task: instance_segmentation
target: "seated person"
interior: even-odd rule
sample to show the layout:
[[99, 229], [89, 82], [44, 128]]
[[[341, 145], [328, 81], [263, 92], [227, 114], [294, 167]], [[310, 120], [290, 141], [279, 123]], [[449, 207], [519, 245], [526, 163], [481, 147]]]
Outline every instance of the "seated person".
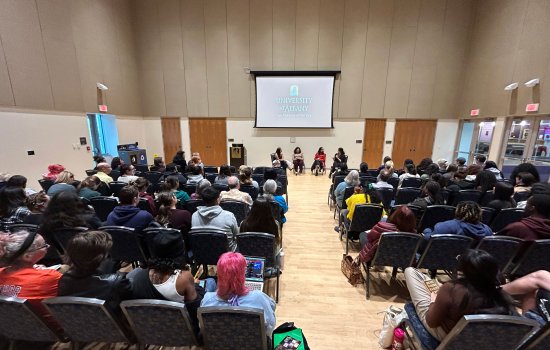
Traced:
[[419, 178], [421, 177], [417, 174], [415, 165], [412, 163], [407, 163], [404, 168], [405, 172], [399, 176], [399, 181], [398, 188], [402, 187], [403, 180], [407, 178]]
[[0, 231], [4, 231], [7, 232], [11, 224], [15, 224], [22, 223], [25, 218], [32, 213], [25, 204], [26, 195], [23, 189], [19, 187], [8, 187], [0, 190]]
[[267, 336], [270, 337], [275, 326], [276, 319], [275, 314], [276, 305], [273, 299], [261, 291], [255, 290], [249, 290], [245, 285], [245, 273], [247, 266], [244, 256], [239, 253], [228, 252], [223, 254], [218, 261], [217, 268], [217, 273], [218, 279], [216, 292], [207, 292], [202, 300], [201, 307], [231, 306], [236, 307], [249, 307], [261, 309], [264, 313], [264, 319]]
[[354, 214], [356, 205], [370, 203], [381, 203], [376, 193], [371, 186], [367, 186], [363, 187], [360, 184], [354, 187], [354, 194], [347, 198], [346, 201], [347, 209], [343, 209], [340, 211], [339, 222], [339, 226], [335, 226], [335, 231], [340, 232], [340, 228], [344, 222], [347, 227], [350, 224]]
[[271, 180], [270, 179], [275, 181], [277, 185], [277, 187], [283, 187], [282, 183], [278, 180], [278, 173], [275, 167], [274, 168], [270, 168], [265, 170], [263, 180], [260, 184], [260, 186], [264, 187], [263, 186], [267, 180]]
[[497, 214], [501, 209], [516, 208], [516, 203], [512, 196], [513, 196], [514, 192], [514, 188], [509, 182], [500, 181], [495, 184], [493, 198], [487, 205], [487, 207], [495, 209]]
[[191, 227], [191, 214], [188, 210], [176, 209], [177, 199], [173, 193], [169, 191], [160, 192], [157, 197], [159, 204], [158, 214], [155, 218], [156, 222], [163, 226], [177, 229], [181, 231], [183, 237], [186, 237]]
[[296, 174], [305, 172], [304, 171], [304, 159], [303, 154], [300, 147], [296, 147], [294, 150], [293, 155], [293, 160], [294, 170]]
[[443, 198], [441, 194], [441, 186], [435, 181], [430, 180], [425, 183], [422, 189], [422, 197], [417, 198], [409, 204], [419, 207], [423, 210], [426, 210], [427, 207], [433, 205], [440, 205], [444, 204]]
[[59, 164], [52, 164], [48, 166], [48, 172], [42, 175], [42, 178], [46, 180], [50, 180], [55, 181], [57, 177], [58, 174], [65, 170], [65, 167]]
[[178, 203], [182, 204], [187, 201], [191, 199], [187, 193], [187, 192], [180, 189], [179, 190], [180, 184], [178, 180], [178, 176], [171, 175], [166, 178], [164, 183], [162, 184], [161, 185], [161, 191], [171, 191], [176, 197], [178, 201]]
[[484, 236], [492, 236], [493, 234], [492, 230], [485, 224], [481, 222], [482, 214], [481, 208], [477, 203], [470, 201], [465, 201], [458, 204], [455, 211], [455, 219], [450, 220], [437, 223], [432, 231], [431, 227], [424, 230], [424, 237], [427, 241], [432, 235], [443, 234], [454, 234], [467, 236], [472, 238], [477, 241], [481, 240]]
[[134, 187], [129, 185], [122, 188], [119, 193], [119, 199], [120, 203], [107, 217], [106, 225], [123, 226], [133, 228], [138, 232], [139, 232], [148, 227], [153, 221], [153, 216], [148, 211], [142, 210], [137, 207], [139, 200], [138, 190]]
[[381, 171], [379, 175], [379, 180], [372, 186], [376, 189], [392, 189], [393, 191], [394, 187], [390, 184], [389, 185], [388, 180], [392, 177], [392, 173], [391, 173], [387, 170], [385, 169]]
[[360, 183], [359, 174], [356, 170], [352, 170], [345, 178], [342, 182], [337, 185], [333, 192], [335, 199], [335, 201], [339, 207], [342, 207], [343, 199], [345, 191], [347, 187], [357, 187]]
[[213, 185], [206, 179], [201, 179], [196, 185], [196, 189], [194, 193], [192, 193], [190, 198], [194, 200], [197, 200], [202, 199], [202, 195], [201, 194], [204, 189]]
[[368, 172], [369, 168], [368, 163], [364, 162], [361, 162], [359, 168], [359, 175], [360, 177], [365, 176], [370, 176]]
[[150, 165], [150, 171], [155, 171], [163, 173], [166, 169], [166, 166], [164, 162], [162, 157], [155, 157], [154, 159], [154, 163], [151, 167]]
[[93, 176], [86, 177], [83, 181], [81, 181], [77, 189], [78, 193], [78, 196], [84, 198], [89, 199], [101, 196], [101, 193], [97, 191], [97, 189], [101, 183], [101, 182], [97, 176], [93, 175]]
[[63, 171], [58, 175], [54, 185], [53, 185], [48, 189], [47, 193], [50, 197], [55, 195], [55, 194], [63, 191], [67, 191], [71, 192], [76, 193], [76, 187], [72, 185], [75, 181], [73, 173], [67, 171]]
[[204, 179], [202, 172], [202, 168], [193, 164], [192, 164], [187, 167], [187, 173], [188, 182], [186, 182], [190, 184], [197, 183]]
[[397, 173], [395, 172], [394, 165], [393, 161], [390, 160], [385, 163], [384, 167], [379, 174], [377, 178], [377, 181], [380, 181], [380, 175], [381, 175], [383, 171], [387, 171], [390, 175], [390, 177], [398, 178], [399, 177]]
[[550, 272], [543, 270], [539, 270], [514, 280], [502, 286], [503, 290], [515, 299], [519, 299], [523, 315], [535, 313], [534, 314], [539, 317], [534, 317], [543, 325], [550, 322]]
[[220, 194], [220, 201], [229, 200], [239, 201], [247, 204], [251, 206], [253, 202], [251, 197], [248, 193], [240, 191], [240, 184], [238, 178], [234, 176], [230, 176], [227, 182], [230, 191], [222, 191]]
[[288, 206], [283, 196], [276, 194], [277, 186], [274, 180], [269, 179], [265, 182], [263, 186], [263, 197], [270, 201], [275, 201], [279, 205], [281, 213], [281, 222], [283, 225], [286, 221], [286, 218], [284, 214], [288, 211]]
[[326, 160], [326, 155], [324, 151], [323, 147], [319, 147], [318, 151], [317, 152], [314, 156], [314, 161], [311, 167], [312, 172], [318, 167], [324, 171], [326, 168], [326, 164], [325, 166]]
[[70, 269], [62, 277], [59, 282], [58, 293], [59, 296], [68, 296], [94, 298], [105, 300], [107, 308], [114, 313], [120, 313], [120, 302], [132, 298], [132, 287], [130, 282], [122, 273], [104, 273], [101, 268], [102, 263], [106, 260], [113, 243], [110, 233], [100, 231], [89, 231], [78, 233], [69, 240], [66, 249], [66, 258]]
[[173, 163], [180, 167], [182, 170], [186, 168], [187, 164], [187, 162], [185, 158], [185, 152], [182, 150], [178, 150], [172, 160], [172, 164]]
[[132, 185], [138, 189], [140, 199], [142, 198], [147, 200], [148, 203], [150, 208], [150, 212], [154, 215], [156, 215], [156, 206], [154, 202], [154, 199], [147, 191], [150, 185], [150, 182], [146, 179], [142, 177], [139, 177]]
[[415, 215], [408, 206], [404, 205], [396, 208], [386, 221], [379, 221], [370, 231], [361, 232], [359, 237], [362, 249], [359, 255], [360, 261], [365, 263], [369, 262], [374, 258], [382, 233], [387, 232], [403, 232], [416, 233], [416, 219]]
[[135, 175], [136, 171], [136, 169], [134, 165], [130, 164], [122, 164], [120, 167], [120, 175], [117, 181], [124, 182], [128, 184], [138, 179], [138, 176]]
[[516, 175], [516, 184], [514, 187], [514, 193], [523, 192], [527, 192], [531, 191], [531, 187], [534, 182], [535, 184], [535, 177], [530, 173], [526, 172], [522, 172]]
[[25, 176], [19, 175], [12, 175], [6, 182], [5, 187], [18, 187], [22, 188], [27, 196], [36, 193], [36, 191], [30, 188], [27, 188], [27, 179]]
[[236, 236], [239, 231], [239, 228], [234, 214], [228, 211], [223, 210], [219, 205], [220, 198], [218, 190], [211, 186], [206, 188], [202, 192], [202, 198], [205, 203], [205, 206], [199, 206], [196, 211], [192, 216], [191, 224], [192, 228], [213, 228], [225, 231], [228, 237], [229, 248], [233, 251], [236, 249]]
[[176, 176], [180, 184], [184, 184], [187, 183], [187, 178], [178, 171], [178, 165], [174, 163], [170, 163], [166, 165], [165, 173], [161, 176], [160, 181], [165, 181], [167, 177], [172, 176]]
[[118, 157], [114, 157], [111, 162], [111, 168], [114, 170], [118, 171], [122, 170], [119, 168], [124, 164], [125, 164], [123, 160], [122, 160]]
[[284, 158], [284, 156], [281, 147], [278, 147], [273, 155], [274, 155], [274, 159], [272, 159], [272, 163], [273, 162], [276, 160], [278, 160], [280, 162], [280, 166], [286, 171], [287, 168], [292, 168], [292, 163]]
[[23, 223], [27, 224], [40, 225], [43, 219], [43, 215], [47, 207], [49, 202], [49, 198], [43, 190], [39, 192], [34, 194], [27, 197], [25, 202], [28, 208], [32, 213], [24, 218]]
[[[180, 234], [171, 232], [159, 232], [148, 240], [147, 245], [151, 256], [147, 262], [146, 268], [138, 268], [130, 272], [128, 276], [132, 283], [133, 289], [133, 299], [157, 299], [185, 303], [188, 311], [196, 334], [198, 334], [198, 325], [197, 310], [205, 293], [204, 289], [196, 284], [186, 262], [184, 243]], [[215, 280], [208, 278], [205, 285], [207, 291], [212, 292], [216, 290]]]
[[201, 159], [200, 153], [198, 152], [193, 152], [191, 157], [188, 163], [188, 165], [193, 165], [197, 166], [201, 168], [201, 171], [204, 167], [204, 165]]
[[239, 176], [240, 184], [243, 185], [251, 185], [253, 186], [259, 191], [260, 186], [257, 181], [253, 180], [251, 177], [252, 172], [251, 168], [245, 165], [243, 165], [239, 167]]
[[113, 182], [113, 178], [109, 176], [112, 170], [111, 165], [105, 162], [102, 162], [97, 165], [96, 170], [97, 168], [97, 172], [95, 175], [103, 182], [107, 184], [111, 182]]
[[500, 288], [498, 261], [485, 251], [468, 249], [462, 254], [458, 256], [458, 269], [463, 274], [461, 278], [444, 283], [436, 294], [429, 291], [425, 283], [430, 278], [413, 267], [409, 267], [405, 269], [406, 284], [416, 311], [424, 326], [430, 334], [440, 341], [444, 338], [464, 315], [481, 314], [517, 315], [511, 297]]
[[345, 153], [342, 147], [340, 147], [335, 155], [334, 154], [333, 160], [333, 164], [331, 167], [330, 174], [329, 172], [329, 177], [339, 168], [341, 168], [345, 164], [347, 168], [347, 163], [348, 157]]
[[279, 233], [279, 227], [273, 216], [270, 203], [266, 198], [259, 197], [254, 202], [249, 213], [240, 225], [240, 232], [260, 232], [269, 233], [275, 236], [276, 240], [276, 255], [279, 251], [279, 249], [282, 245], [281, 237]]
[[504, 179], [503, 173], [498, 168], [495, 162], [493, 161], [486, 161], [484, 165], [484, 170], [488, 170], [492, 172], [495, 176], [497, 180], [501, 180]]
[[528, 199], [525, 209], [526, 217], [517, 222], [511, 223], [497, 233], [500, 235], [516, 237], [526, 240], [549, 239], [550, 237], [550, 195], [540, 194], [535, 194]]
[[215, 184], [218, 184], [227, 185], [228, 179], [232, 176], [230, 168], [230, 166], [225, 164], [226, 165], [221, 165], [220, 168], [219, 172], [214, 181]]

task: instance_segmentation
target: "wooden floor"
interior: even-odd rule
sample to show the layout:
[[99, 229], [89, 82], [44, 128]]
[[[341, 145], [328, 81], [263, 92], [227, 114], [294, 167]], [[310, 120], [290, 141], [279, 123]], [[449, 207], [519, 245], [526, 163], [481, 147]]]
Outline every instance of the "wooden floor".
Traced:
[[[398, 281], [390, 282], [390, 271], [370, 273], [375, 280], [371, 287], [371, 299], [366, 301], [364, 286], [352, 287], [341, 273], [340, 265], [346, 241], [340, 242], [338, 233], [333, 230], [337, 223], [327, 205], [327, 197], [330, 181], [327, 176], [314, 176], [308, 173], [297, 177], [289, 173], [289, 210], [283, 236], [283, 243], [285, 254], [285, 266], [280, 281], [280, 296], [276, 311], [277, 325], [287, 321], [292, 321], [303, 330], [311, 349], [378, 349], [377, 341], [383, 318], [382, 312], [391, 304], [401, 306], [408, 297], [402, 274], [398, 274]], [[358, 255], [358, 247], [354, 247], [349, 253], [354, 257]]]

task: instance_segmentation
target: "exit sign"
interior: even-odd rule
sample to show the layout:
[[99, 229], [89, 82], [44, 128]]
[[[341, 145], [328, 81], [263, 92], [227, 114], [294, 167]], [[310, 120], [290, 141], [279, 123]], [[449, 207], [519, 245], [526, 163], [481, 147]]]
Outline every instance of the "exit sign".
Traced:
[[98, 108], [100, 112], [107, 112], [108, 110], [108, 109], [107, 105], [98, 105]]
[[479, 116], [480, 112], [480, 109], [472, 109], [470, 112], [470, 116]]
[[528, 112], [537, 112], [539, 108], [539, 103], [534, 103], [530, 104], [527, 104], [526, 107], [525, 111]]

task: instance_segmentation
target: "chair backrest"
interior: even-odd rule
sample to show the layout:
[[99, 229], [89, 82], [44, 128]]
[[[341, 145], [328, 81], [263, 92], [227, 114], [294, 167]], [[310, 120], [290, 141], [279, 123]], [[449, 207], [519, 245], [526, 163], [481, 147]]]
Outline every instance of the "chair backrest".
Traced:
[[222, 209], [230, 212], [233, 213], [239, 225], [245, 219], [249, 212], [249, 208], [248, 204], [245, 203], [240, 201], [230, 200], [224, 200], [220, 202], [220, 206]]
[[494, 193], [492, 190], [488, 190], [483, 193], [481, 198], [479, 202], [480, 206], [484, 207], [488, 205], [494, 198]]
[[148, 211], [149, 213], [153, 214], [153, 211], [147, 199], [145, 198], [140, 198], [139, 202], [138, 203], [138, 208], [142, 210]]
[[414, 177], [406, 177], [408, 178], [404, 178], [402, 183], [401, 187], [405, 187], [420, 188], [422, 185], [422, 179]]
[[496, 233], [503, 229], [508, 225], [515, 222], [519, 221], [525, 217], [525, 213], [523, 209], [517, 208], [509, 208], [507, 209], [502, 209], [496, 216], [492, 221], [491, 226], [492, 231]]
[[115, 181], [117, 181], [120, 176], [121, 175], [119, 170], [112, 170], [109, 174], [110, 177]]
[[0, 336], [12, 341], [21, 340], [43, 342], [54, 342], [60, 339], [56, 333], [29, 307], [26, 299], [10, 297], [0, 296]]
[[486, 207], [482, 207], [482, 217], [481, 219], [482, 223], [487, 224], [485, 225], [490, 225], [496, 214], [496, 210], [494, 208]]
[[265, 167], [261, 166], [259, 167], [255, 167], [253, 170], [252, 174], [261, 174], [263, 177], [263, 175], [265, 172], [265, 170], [270, 168], [272, 167]]
[[215, 166], [204, 166], [203, 169], [204, 173], [212, 173], [217, 174], [218, 172], [218, 168]]
[[514, 193], [513, 197], [516, 202], [520, 202], [525, 201], [530, 197], [531, 193], [530, 191], [521, 191], [523, 192], [518, 192]]
[[268, 350], [267, 339], [265, 330], [263, 310], [259, 309], [244, 307], [223, 307], [201, 307], [198, 312], [198, 316], [206, 350], [237, 350], [241, 349], [254, 350]]
[[109, 185], [113, 193], [113, 196], [118, 197], [120, 191], [123, 187], [128, 186], [128, 183], [116, 181], [112, 181], [114, 182], [109, 183]]
[[455, 207], [444, 205], [433, 205], [427, 207], [420, 221], [418, 232], [423, 232], [427, 228], [433, 229], [436, 223], [454, 219], [455, 215]]
[[399, 182], [399, 178], [397, 177], [390, 177], [387, 182], [394, 187], [395, 190], [398, 186]]
[[332, 180], [333, 184], [333, 188], [335, 188], [342, 182], [343, 182], [346, 176], [347, 175], [335, 175]]
[[136, 164], [134, 165], [136, 169], [136, 171], [138, 171], [144, 173], [149, 171], [149, 169], [148, 165], [140, 164]]
[[193, 256], [197, 264], [216, 265], [220, 256], [229, 250], [229, 244], [226, 232], [212, 228], [194, 228], [189, 231], [190, 244], [190, 248], [193, 252]]
[[476, 190], [461, 190], [454, 196], [453, 206], [456, 206], [458, 203], [466, 201], [472, 201], [478, 203], [481, 198], [482, 193], [480, 191]]
[[56, 248], [60, 255], [64, 253], [69, 240], [78, 233], [83, 232], [89, 229], [86, 227], [61, 227], [56, 229], [51, 232], [51, 236], [54, 242]]
[[356, 205], [354, 211], [349, 230], [349, 232], [361, 232], [369, 230], [377, 223], [381, 220], [383, 212], [383, 208], [381, 205], [373, 204], [360, 204]]
[[90, 204], [94, 209], [98, 217], [102, 221], [106, 221], [108, 216], [114, 209], [118, 205], [118, 201], [114, 198], [102, 196], [90, 198]]
[[522, 276], [538, 270], [543, 270], [550, 271], [550, 239], [545, 240], [536, 240], [532, 242], [522, 255], [511, 274], [518, 276]]
[[277, 222], [282, 223], [282, 219], [283, 215], [280, 205], [276, 202], [272, 200], [271, 202], [270, 200], [271, 210], [274, 218]]
[[217, 173], [208, 173], [206, 174], [205, 175], [206, 179], [211, 183], [214, 184], [215, 182], [215, 180], [218, 175]]
[[395, 193], [393, 189], [387, 188], [380, 188], [376, 190], [376, 192], [383, 205], [387, 212], [388, 211], [389, 211], [391, 207], [391, 204], [394, 198]]
[[386, 232], [381, 235], [376, 253], [372, 262], [373, 265], [380, 266], [390, 266], [404, 268], [411, 266], [414, 260], [416, 252], [420, 243], [421, 236], [415, 233], [395, 232]]
[[147, 171], [142, 174], [152, 185], [156, 185], [159, 181], [162, 175], [164, 175], [160, 172], [156, 171]]
[[435, 270], [440, 269], [450, 271], [456, 271], [458, 263], [456, 257], [472, 246], [473, 239], [466, 236], [450, 234], [443, 234], [441, 235], [432, 235], [429, 240], [427, 245], [417, 265], [418, 268], [425, 268], [431, 270]]
[[200, 206], [204, 206], [205, 204], [203, 200], [201, 199], [193, 199], [186, 201], [184, 204], [184, 208], [190, 212], [192, 214], [198, 210], [196, 209]]
[[218, 190], [219, 191], [229, 191], [229, 186], [225, 184], [216, 183], [215, 182], [212, 186]]
[[104, 226], [99, 228], [99, 230], [106, 231], [111, 235], [113, 243], [110, 253], [110, 257], [115, 261], [134, 262], [145, 262], [147, 259], [142, 247], [139, 236], [133, 228], [121, 226]]
[[97, 172], [97, 170], [93, 169], [88, 169], [90, 170], [85, 170], [87, 176], [92, 176], [96, 174]]
[[256, 200], [258, 196], [259, 192], [259, 191], [257, 188], [252, 185], [241, 185], [240, 187], [240, 191], [248, 193], [251, 196], [252, 200]]
[[273, 267], [276, 265], [275, 252], [275, 236], [269, 233], [255, 232], [243, 232], [238, 234], [237, 235], [237, 249], [241, 254], [245, 256], [262, 257], [266, 259], [265, 267]]
[[47, 192], [49, 189], [54, 183], [54, 181], [53, 180], [45, 179], [39, 179], [38, 181], [40, 185], [45, 192]]
[[517, 237], [495, 236], [489, 236], [483, 238], [479, 243], [476, 248], [477, 249], [483, 250], [491, 254], [498, 262], [500, 270], [505, 273], [517, 254], [525, 242]]
[[530, 337], [517, 349], [519, 350], [546, 350], [550, 348], [550, 323], [548, 323], [545, 325]]
[[489, 315], [466, 315], [459, 321], [451, 331], [443, 340], [437, 349], [453, 350], [474, 349], [516, 349], [521, 343], [524, 338], [539, 328], [538, 322], [519, 316]]
[[106, 308], [105, 301], [93, 298], [71, 297], [57, 297], [44, 300], [43, 303], [48, 308], [50, 312], [61, 325], [65, 332], [73, 341], [81, 343], [98, 342], [114, 343], [119, 342], [129, 342], [127, 335], [121, 328], [119, 323]]
[[346, 200], [354, 194], [354, 188], [353, 186], [349, 186], [345, 188], [341, 205], [340, 204], [341, 209], [347, 209], [347, 205]]
[[128, 321], [133, 332], [136, 336], [139, 344], [145, 344], [161, 346], [180, 347], [198, 345], [197, 339], [194, 333], [191, 320], [184, 304], [183, 303], [159, 300], [139, 299], [135, 300], [128, 300], [121, 303], [122, 310]]
[[190, 196], [194, 193], [196, 192], [197, 184], [198, 183], [187, 183], [182, 186], [180, 184], [180, 188], [184, 191]]
[[395, 198], [395, 205], [402, 204], [407, 204], [412, 202], [421, 194], [421, 190], [418, 188], [401, 187], [397, 192]]

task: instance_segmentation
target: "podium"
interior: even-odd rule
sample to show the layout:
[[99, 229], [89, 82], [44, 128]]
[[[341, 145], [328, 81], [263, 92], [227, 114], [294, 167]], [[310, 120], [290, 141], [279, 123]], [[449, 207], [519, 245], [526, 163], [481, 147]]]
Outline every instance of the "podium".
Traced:
[[236, 168], [238, 168], [242, 165], [246, 165], [246, 150], [243, 145], [244, 144], [231, 144], [233, 145], [229, 147], [230, 161], [230, 166], [232, 166]]
[[128, 144], [126, 145], [118, 145], [117, 148], [119, 156], [126, 164], [139, 165], [148, 165], [147, 161], [146, 150], [138, 148], [135, 144]]

